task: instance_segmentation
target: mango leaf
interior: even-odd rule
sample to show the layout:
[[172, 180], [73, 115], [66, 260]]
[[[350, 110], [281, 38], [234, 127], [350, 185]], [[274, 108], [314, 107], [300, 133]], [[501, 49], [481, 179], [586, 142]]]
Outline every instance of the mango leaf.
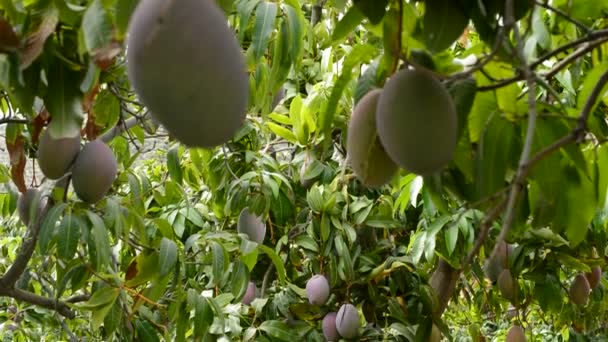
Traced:
[[79, 134], [83, 119], [82, 100], [83, 95], [79, 88], [81, 78], [79, 73], [68, 69], [62, 62], [57, 62], [48, 69], [48, 90], [44, 98], [44, 103], [52, 118], [48, 128], [51, 135], [54, 139], [73, 137]]
[[216, 286], [219, 286], [222, 282], [228, 266], [227, 254], [224, 248], [220, 243], [213, 241], [211, 244], [212, 253], [213, 257], [212, 266], [213, 281]]
[[136, 263], [135, 265], [136, 273], [134, 277], [125, 282], [125, 286], [134, 287], [140, 285], [150, 280], [157, 278], [159, 273], [159, 268], [160, 262], [158, 253], [145, 254], [141, 253], [143, 254], [138, 255], [134, 261]]
[[339, 102], [342, 96], [344, 90], [350, 81], [353, 75], [352, 69], [361, 63], [366, 63], [370, 61], [376, 51], [371, 45], [356, 45], [345, 59], [343, 65], [342, 71], [335, 83], [333, 88], [325, 112], [319, 117], [319, 125], [328, 142], [329, 131], [334, 120]]
[[292, 1], [287, 1], [283, 8], [287, 15], [286, 19], [288, 24], [291, 46], [289, 49], [289, 53], [291, 60], [294, 65], [301, 65], [301, 57], [304, 51], [304, 29], [306, 24], [299, 2], [293, 1], [295, 3], [289, 3]]
[[81, 234], [82, 221], [78, 217], [68, 213], [63, 219], [58, 229], [57, 238], [57, 251], [58, 257], [64, 260], [71, 260], [76, 252]]
[[482, 141], [479, 145], [476, 162], [476, 176], [477, 192], [479, 199], [495, 193], [506, 185], [506, 174], [510, 166], [516, 139], [517, 139], [514, 124], [505, 120], [498, 115], [494, 115], [490, 120], [484, 132]]
[[153, 326], [147, 321], [141, 318], [137, 318], [135, 321], [135, 327], [137, 332], [138, 340], [144, 342], [156, 342], [160, 341], [157, 333]]
[[239, 260], [235, 260], [232, 265], [231, 280], [231, 292], [234, 296], [236, 301], [240, 301], [244, 295], [247, 289], [249, 282], [250, 277], [248, 268], [246, 264]]
[[237, 12], [239, 16], [240, 30], [239, 28], [238, 36], [239, 42], [242, 43], [252, 13], [255, 8], [260, 2], [260, 0], [244, 0], [239, 2], [237, 5]]
[[253, 55], [256, 62], [260, 59], [267, 49], [271, 34], [274, 27], [274, 24], [277, 12], [277, 5], [278, 4], [264, 1], [257, 6], [256, 13], [256, 19], [253, 34], [252, 41]]
[[177, 261], [177, 252], [178, 254], [177, 246], [175, 242], [164, 237], [161, 240], [160, 246], [159, 263], [160, 261], [159, 272], [159, 277], [163, 277], [171, 271], [174, 267]]
[[446, 49], [456, 41], [460, 37], [468, 23], [468, 18], [460, 7], [458, 1], [427, 0], [425, 3], [425, 13], [423, 19], [423, 29], [422, 33], [427, 47], [433, 53], [439, 52]]
[[94, 292], [88, 301], [79, 306], [81, 308], [87, 310], [96, 310], [103, 306], [114, 303], [120, 292], [120, 289], [113, 287], [109, 286], [105, 286], [100, 288]]
[[344, 16], [337, 24], [332, 34], [331, 38], [333, 42], [340, 42], [344, 40], [348, 34], [352, 33], [355, 29], [363, 20], [365, 18], [363, 14], [357, 6], [352, 6]]
[[48, 211], [45, 216], [40, 229], [38, 241], [38, 249], [40, 253], [44, 255], [48, 250], [50, 244], [54, 237], [56, 233], [56, 225], [59, 218], [63, 212], [67, 205], [67, 204], [62, 202], [57, 204], [50, 209]]
[[92, 54], [97, 50], [106, 46], [109, 45], [113, 37], [113, 26], [111, 18], [102, 4], [102, 0], [95, 0], [91, 2], [82, 19], [82, 28], [85, 45], [88, 52]]
[[365, 16], [369, 19], [370, 23], [375, 25], [379, 23], [382, 19], [386, 11], [386, 7], [388, 3], [388, 0], [354, 0], [354, 3]]
[[103, 271], [104, 266], [108, 265], [110, 260], [110, 244], [108, 232], [102, 219], [92, 211], [88, 210], [87, 213], [89, 220], [92, 224], [88, 238], [88, 242], [89, 258], [91, 259], [94, 269], [98, 271]]
[[289, 327], [286, 323], [280, 321], [274, 320], [263, 321], [258, 328], [260, 330], [266, 333], [271, 337], [279, 341], [294, 341], [298, 339], [297, 335], [293, 333], [293, 329]]
[[274, 265], [276, 269], [279, 280], [281, 284], [285, 284], [286, 278], [286, 272], [284, 262], [278, 254], [274, 250], [267, 246], [260, 244], [259, 243], [258, 248], [260, 252], [264, 253], [269, 256]]
[[176, 145], [168, 151], [167, 156], [167, 165], [169, 174], [176, 183], [181, 185], [183, 180], [183, 171], [181, 167], [179, 156], [179, 145]]

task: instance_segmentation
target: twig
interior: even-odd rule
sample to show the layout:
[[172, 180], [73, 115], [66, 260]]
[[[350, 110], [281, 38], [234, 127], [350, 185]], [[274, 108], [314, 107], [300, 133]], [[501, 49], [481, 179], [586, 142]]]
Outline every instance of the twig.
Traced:
[[0, 120], [0, 124], [14, 123], [19, 124], [26, 124], [30, 122], [29, 120], [25, 119], [17, 119], [13, 117], [9, 116], [8, 117], [2, 118]]
[[[524, 186], [524, 181], [532, 167], [551, 153], [568, 144], [574, 142], [580, 142], [584, 138], [587, 127], [587, 121], [592, 109], [596, 102], [604, 87], [608, 82], [608, 71], [606, 71], [599, 79], [586, 102], [577, 121], [577, 126], [568, 134], [542, 150], [525, 162], [520, 162], [515, 180], [514, 179], [511, 195], [509, 199], [507, 215], [505, 222], [496, 242], [496, 246], [505, 239], [510, 230], [514, 214], [512, 207], [514, 207], [517, 195]], [[494, 248], [493, 255], [498, 251]]]
[[[589, 32], [590, 33], [580, 38], [567, 43], [551, 51], [540, 57], [529, 65], [531, 69], [535, 69], [547, 60], [569, 49], [590, 41], [595, 41], [593, 44], [598, 42], [600, 39], [608, 37], [608, 29]], [[498, 81], [492, 85], [482, 86], [477, 88], [478, 91], [489, 91], [501, 88], [510, 84], [524, 79], [524, 75], [518, 72], [515, 76]]]
[[0, 295], [9, 297], [45, 308], [57, 311], [61, 315], [67, 318], [71, 319], [75, 317], [75, 314], [69, 307], [65, 302], [60, 301], [37, 295], [20, 289], [14, 288], [10, 288], [2, 287], [0, 290]]
[[537, 113], [536, 106], [536, 80], [530, 66], [525, 63], [523, 52], [523, 44], [513, 17], [513, 4], [514, 0], [507, 0], [505, 13], [508, 21], [512, 26], [514, 35], [516, 42], [516, 53], [518, 58], [522, 63], [522, 72], [525, 76], [528, 87], [528, 102], [529, 106], [528, 115], [528, 125], [523, 149], [520, 157], [519, 166], [514, 180], [512, 184], [507, 204], [505, 218], [503, 223], [503, 227], [496, 242], [492, 255], [493, 257], [498, 252], [498, 248], [505, 238], [513, 223], [515, 215], [515, 207], [520, 193], [523, 188], [527, 172], [525, 170], [530, 157], [536, 126]]
[[565, 67], [570, 64], [583, 55], [589, 52], [607, 41], [608, 41], [608, 38], [602, 38], [595, 41], [587, 43], [569, 55], [565, 58], [556, 63], [550, 71], [542, 76], [546, 79], [550, 79], [561, 70]]
[[536, 0], [535, 4], [546, 9], [554, 12], [566, 20], [572, 23], [578, 27], [586, 33], [592, 32], [591, 31], [591, 29], [580, 22], [573, 18], [569, 15], [561, 10], [550, 5], [546, 3]]

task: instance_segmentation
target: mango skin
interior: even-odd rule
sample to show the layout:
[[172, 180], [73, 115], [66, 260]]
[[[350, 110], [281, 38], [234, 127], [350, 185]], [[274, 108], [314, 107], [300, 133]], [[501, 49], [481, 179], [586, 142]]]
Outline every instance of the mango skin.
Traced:
[[397, 165], [409, 171], [423, 176], [430, 175], [441, 170], [452, 159], [456, 144], [458, 121], [455, 105], [450, 95], [443, 85], [429, 73], [421, 70], [409, 70], [405, 69], [396, 73], [385, 85], [378, 103], [376, 119], [378, 134], [381, 142], [387, 154]]
[[247, 289], [245, 293], [245, 294], [241, 300], [242, 303], [248, 305], [256, 298], [256, 287], [254, 282], [249, 282]]
[[498, 279], [498, 286], [500, 291], [504, 298], [511, 300], [515, 299], [516, 287], [517, 285], [509, 269], [504, 269], [501, 273]]
[[250, 212], [248, 208], [244, 208], [240, 213], [237, 225], [237, 231], [240, 233], [246, 234], [250, 240], [258, 243], [262, 243], [265, 237], [266, 231], [266, 226], [261, 218]]
[[81, 148], [81, 137], [78, 135], [72, 138], [66, 138], [54, 139], [50, 134], [47, 128], [40, 136], [37, 154], [38, 164], [43, 174], [48, 178], [54, 180], [59, 179], [68, 172], [70, 167], [77, 156]]
[[307, 296], [311, 305], [324, 305], [327, 301], [329, 297], [330, 293], [330, 289], [329, 284], [326, 277], [322, 275], [315, 275], [309, 279], [306, 285], [306, 290]]
[[330, 312], [325, 315], [322, 321], [322, 329], [324, 337], [328, 341], [338, 341], [340, 337], [335, 324], [336, 320], [337, 312]]
[[595, 289], [600, 284], [602, 275], [602, 270], [600, 266], [597, 266], [593, 267], [590, 273], [586, 273], [585, 275], [590, 285], [591, 289]]
[[351, 116], [348, 128], [347, 143], [347, 152], [348, 158], [355, 174], [360, 181], [367, 186], [372, 187], [379, 187], [389, 182], [397, 171], [398, 167], [390, 158], [386, 153], [378, 138], [378, 133], [376, 127], [376, 112], [378, 100], [382, 92], [380, 89], [374, 89], [367, 93], [356, 105]]
[[336, 328], [341, 337], [352, 339], [359, 335], [359, 330], [361, 326], [359, 319], [358, 311], [354, 305], [350, 304], [343, 304], [340, 308], [337, 314], [336, 319]]
[[[17, 209], [18, 215], [22, 223], [26, 226], [28, 226], [30, 222], [30, 219], [36, 217], [35, 215], [39, 215], [41, 210], [41, 194], [39, 190], [35, 188], [30, 188], [26, 190], [26, 192], [21, 194], [18, 199], [17, 204]], [[36, 210], [36, 214], [33, 213], [32, 210]]]
[[230, 140], [241, 126], [245, 118], [249, 95], [249, 80], [243, 53], [234, 34], [228, 25], [224, 14], [212, 0], [142, 0], [135, 9], [129, 24], [127, 44], [127, 71], [129, 80], [140, 100], [174, 137], [186, 146], [208, 148], [220, 145]]
[[574, 279], [571, 285], [570, 290], [570, 298], [573, 303], [579, 306], [584, 306], [587, 304], [590, 294], [591, 290], [590, 285], [586, 277], [582, 274], [578, 274]]
[[509, 330], [507, 334], [506, 341], [507, 342], [525, 342], [526, 340], [525, 333], [522, 327], [518, 325], [513, 325]]
[[72, 180], [74, 189], [78, 197], [84, 202], [91, 204], [97, 203], [106, 195], [117, 176], [117, 161], [111, 149], [102, 140], [95, 140], [86, 144], [78, 156], [72, 168]]

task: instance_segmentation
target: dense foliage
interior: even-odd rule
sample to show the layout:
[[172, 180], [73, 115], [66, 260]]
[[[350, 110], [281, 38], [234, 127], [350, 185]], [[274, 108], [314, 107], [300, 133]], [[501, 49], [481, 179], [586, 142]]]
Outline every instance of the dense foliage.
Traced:
[[[323, 332], [363, 341], [435, 341], [440, 331], [445, 339], [472, 341], [501, 340], [524, 331], [529, 341], [592, 340], [608, 337], [608, 280], [602, 272], [608, 253], [608, 57], [608, 1], [575, 0], [216, 0], [244, 53], [249, 83], [247, 118], [229, 142], [212, 148], [188, 147], [172, 137], [150, 114], [130, 85], [126, 62], [126, 38], [132, 13], [141, 0], [0, 0], [0, 96], [7, 162], [0, 166], [0, 259], [0, 334], [4, 340], [76, 340], [323, 341]], [[433, 80], [432, 86], [450, 93], [395, 97], [386, 111], [403, 108], [404, 141], [405, 157], [450, 160], [437, 171], [418, 175], [396, 167], [382, 175], [389, 184], [369, 186], [347, 154], [378, 142], [374, 132], [347, 135], [351, 114], [360, 100], [405, 69], [415, 69]], [[63, 147], [40, 153], [44, 131], [57, 138], [107, 142], [114, 156], [90, 157], [77, 176], [45, 177], [37, 166], [63, 171], [75, 152]], [[426, 133], [450, 115], [442, 112], [417, 123], [408, 110], [432, 107], [454, 102], [457, 124], [453, 149], [447, 136], [411, 139], [423, 125]], [[245, 99], [221, 90], [213, 106], [237, 104]], [[208, 115], [194, 98], [178, 110]], [[162, 51], [162, 58], [197, 53], [193, 51]], [[165, 86], [192, 91], [192, 81]], [[364, 163], [364, 172], [389, 161]]]

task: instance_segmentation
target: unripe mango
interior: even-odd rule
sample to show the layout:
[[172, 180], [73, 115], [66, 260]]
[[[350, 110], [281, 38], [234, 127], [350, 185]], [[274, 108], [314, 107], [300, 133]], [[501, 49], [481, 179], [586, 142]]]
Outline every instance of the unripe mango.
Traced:
[[379, 99], [376, 117], [378, 134], [383, 147], [390, 158], [399, 166], [411, 172], [421, 175], [429, 175], [439, 171], [452, 159], [456, 145], [457, 129], [457, 115], [455, 105], [450, 95], [442, 84], [429, 73], [425, 71], [404, 69], [396, 73], [386, 84]]
[[589, 283], [591, 289], [595, 289], [600, 283], [602, 275], [602, 271], [600, 266], [597, 266], [593, 267], [590, 273], [586, 273], [585, 275]]
[[182, 143], [191, 147], [213, 147], [229, 141], [244, 122], [249, 96], [249, 81], [244, 56], [234, 34], [227, 23], [227, 19], [221, 9], [212, 0], [141, 0], [135, 10], [129, 24], [127, 46], [127, 69], [128, 77], [140, 100], [174, 137]]
[[256, 295], [256, 288], [255, 283], [250, 281], [248, 285], [247, 289], [242, 299], [241, 300], [242, 303], [248, 305], [255, 299]]
[[347, 147], [347, 155], [354, 172], [358, 179], [364, 184], [371, 187], [379, 187], [389, 182], [396, 172], [398, 168], [386, 153], [379, 140], [376, 125], [376, 113], [378, 101], [382, 92], [380, 89], [374, 89], [369, 92], [357, 103], [352, 114], [348, 128]]
[[522, 327], [518, 325], [513, 325], [509, 330], [507, 334], [506, 341], [507, 342], [525, 342], [526, 340], [525, 333]]
[[329, 297], [330, 291], [329, 284], [326, 277], [322, 275], [315, 275], [309, 279], [306, 285], [306, 290], [307, 296], [311, 305], [324, 305], [327, 301]]
[[323, 334], [327, 342], [328, 341], [338, 341], [340, 337], [336, 327], [336, 320], [337, 312], [331, 312], [326, 314], [322, 321], [322, 328]]
[[248, 208], [244, 208], [240, 213], [237, 225], [237, 230], [239, 233], [246, 234], [250, 240], [258, 243], [262, 243], [265, 237], [266, 230], [266, 226], [261, 218], [250, 212]]
[[504, 298], [511, 300], [515, 299], [516, 289], [517, 285], [509, 269], [504, 269], [501, 273], [498, 279], [498, 287]]
[[361, 328], [361, 324], [359, 318], [358, 312], [355, 306], [351, 304], [343, 304], [340, 308], [337, 314], [336, 319], [336, 328], [340, 336], [351, 339], [359, 335], [359, 329]]
[[586, 305], [590, 295], [591, 290], [590, 285], [586, 277], [582, 274], [578, 274], [574, 279], [571, 285], [570, 290], [570, 297], [573, 303], [577, 305], [582, 306]]
[[41, 195], [40, 191], [35, 188], [28, 188], [25, 193], [20, 194], [17, 203], [17, 211], [20, 219], [22, 223], [26, 226], [28, 226], [31, 220], [35, 218], [40, 212], [41, 199]]
[[86, 144], [78, 155], [72, 169], [72, 181], [75, 192], [82, 201], [93, 204], [101, 200], [107, 193], [117, 176], [117, 161], [111, 149], [102, 140], [95, 140]]
[[80, 144], [81, 140], [80, 134], [70, 138], [62, 138], [56, 139], [52, 137], [48, 129], [47, 128], [40, 136], [37, 155], [38, 159], [38, 164], [43, 174], [48, 178], [53, 180], [61, 178], [62, 176], [66, 174], [77, 156], [81, 148]]

